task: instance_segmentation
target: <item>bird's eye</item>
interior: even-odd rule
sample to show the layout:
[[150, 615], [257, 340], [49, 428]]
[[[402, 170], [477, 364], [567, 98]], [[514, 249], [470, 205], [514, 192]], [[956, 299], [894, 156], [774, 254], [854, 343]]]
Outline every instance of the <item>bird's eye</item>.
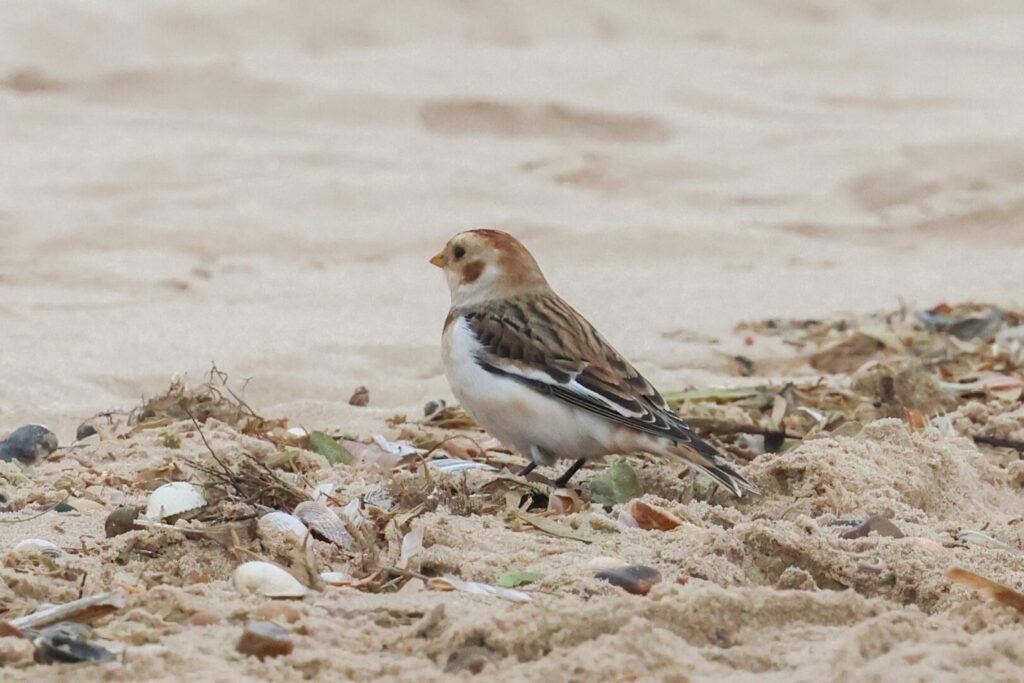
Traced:
[[453, 250], [453, 254], [455, 259], [460, 259], [465, 256], [466, 250], [461, 246], [456, 246]]

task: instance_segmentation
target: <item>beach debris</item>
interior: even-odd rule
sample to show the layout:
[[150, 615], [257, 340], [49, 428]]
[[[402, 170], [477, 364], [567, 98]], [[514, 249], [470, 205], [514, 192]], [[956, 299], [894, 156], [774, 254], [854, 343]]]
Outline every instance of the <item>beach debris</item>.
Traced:
[[841, 537], [845, 539], [856, 539], [866, 537], [873, 531], [880, 536], [895, 538], [902, 538], [906, 535], [888, 518], [880, 515], [875, 515], [869, 517], [862, 522], [842, 533]]
[[21, 427], [13, 431], [7, 438], [0, 442], [0, 460], [8, 462], [16, 460], [26, 465], [30, 465], [54, 452], [59, 444], [57, 436], [50, 430], [43, 425], [34, 424]]
[[368, 388], [365, 386], [358, 386], [349, 399], [348, 403], [353, 406], [360, 407], [364, 407], [368, 405], [370, 401], [370, 396]]
[[832, 374], [851, 373], [857, 370], [867, 362], [880, 356], [886, 348], [886, 343], [877, 336], [859, 331], [849, 337], [811, 355], [808, 360], [814, 369]]
[[972, 545], [994, 549], [1005, 550], [1014, 550], [1012, 547], [979, 531], [968, 530], [958, 533], [957, 540], [968, 545]]
[[452, 651], [447, 659], [444, 671], [448, 673], [455, 673], [466, 671], [473, 675], [481, 673], [489, 664], [496, 665], [499, 659], [496, 653], [486, 647], [477, 645], [467, 645]]
[[308, 589], [286, 570], [279, 566], [268, 562], [260, 561], [248, 561], [238, 566], [233, 575], [233, 584], [238, 591], [243, 594], [256, 594], [270, 598], [289, 598], [293, 599], [302, 598], [308, 593]]
[[535, 528], [550, 535], [578, 541], [589, 544], [591, 540], [578, 534], [570, 527], [555, 520], [536, 514], [516, 509], [512, 512], [517, 518]]
[[397, 568], [403, 570], [407, 568], [410, 560], [423, 550], [424, 525], [421, 523], [412, 524], [411, 530], [403, 536], [401, 546], [400, 555], [396, 564]]
[[549, 494], [546, 508], [548, 513], [555, 515], [565, 515], [572, 514], [587, 509], [588, 505], [583, 500], [574, 490], [565, 488], [556, 489]]
[[474, 595], [493, 596], [514, 602], [529, 602], [533, 600], [529, 594], [510, 588], [504, 588], [484, 583], [469, 581], [464, 581], [453, 576], [447, 575], [441, 577], [434, 577], [429, 579], [426, 584], [428, 590], [457, 591]]
[[319, 578], [324, 584], [332, 586], [349, 586], [356, 582], [356, 579], [349, 574], [343, 572], [333, 571], [324, 571], [319, 574]]
[[294, 644], [290, 635], [286, 629], [270, 621], [250, 621], [246, 625], [240, 638], [236, 644], [236, 650], [243, 654], [256, 657], [261, 661], [268, 657], [276, 657], [290, 654], [294, 648]]
[[952, 581], [965, 586], [1003, 604], [1014, 608], [1019, 612], [1024, 612], [1024, 594], [990, 579], [960, 567], [953, 567], [946, 572], [946, 576]]
[[544, 577], [544, 574], [537, 572], [522, 570], [511, 570], [501, 575], [494, 584], [502, 588], [515, 588], [521, 586], [530, 584], [540, 580]]
[[449, 457], [430, 459], [427, 463], [431, 468], [444, 473], [455, 473], [478, 469], [480, 470], [495, 471], [496, 468], [486, 463], [472, 460]]
[[332, 465], [340, 464], [350, 465], [355, 462], [356, 457], [330, 435], [320, 431], [314, 431], [308, 434], [310, 450], [323, 456]]
[[649, 530], [669, 531], [680, 526], [684, 522], [675, 515], [661, 507], [646, 503], [639, 499], [632, 499], [625, 507], [624, 512], [632, 518], [640, 529]]
[[53, 559], [57, 559], [63, 554], [63, 550], [51, 542], [43, 539], [26, 539], [17, 543], [13, 549], [14, 553], [20, 555], [41, 555]]
[[179, 449], [181, 446], [181, 436], [177, 431], [169, 430], [160, 434], [159, 439], [160, 443], [165, 447], [171, 449]]
[[643, 565], [628, 565], [598, 571], [594, 576], [635, 595], [646, 595], [655, 584], [662, 582], [662, 575], [657, 569]]
[[35, 648], [34, 660], [41, 664], [68, 664], [90, 662], [104, 662], [114, 660], [115, 654], [99, 645], [89, 642], [93, 632], [87, 625], [76, 622], [62, 622], [43, 628], [33, 640]]
[[590, 480], [590, 500], [602, 505], [611, 506], [627, 502], [644, 494], [644, 489], [633, 467], [624, 459], [620, 459], [610, 466], [603, 472]]
[[129, 532], [136, 528], [135, 523], [139, 516], [141, 511], [139, 507], [133, 506], [121, 506], [110, 513], [107, 517], [104, 523], [104, 528], [106, 537], [111, 538]]
[[408, 441], [402, 440], [388, 440], [384, 436], [377, 434], [372, 437], [374, 443], [383, 450], [388, 453], [399, 458], [403, 458], [412, 455], [419, 455], [427, 452], [425, 449], [418, 448]]
[[16, 629], [24, 631], [38, 629], [51, 624], [63, 621], [73, 621], [86, 623], [124, 607], [124, 597], [119, 591], [111, 591], [90, 596], [66, 603], [46, 606], [29, 615], [10, 620], [6, 623]]
[[280, 511], [272, 511], [260, 517], [257, 523], [258, 532], [263, 538], [276, 533], [281, 533], [301, 541], [305, 538], [310, 529], [296, 516]]
[[98, 434], [96, 426], [89, 421], [81, 423], [77, 428], [76, 431], [75, 441], [80, 441], [94, 435]]
[[426, 403], [424, 407], [424, 417], [430, 417], [442, 410], [447, 406], [446, 401], [438, 399], [440, 400], [432, 400]]
[[196, 487], [190, 483], [182, 481], [176, 481], [161, 486], [151, 493], [144, 516], [150, 520], [161, 521], [176, 517], [205, 507], [207, 502], [202, 492]]
[[386, 450], [375, 442], [367, 443], [345, 439], [341, 443], [345, 450], [353, 455], [355, 461], [377, 465], [382, 468], [393, 468], [403, 463], [404, 458]]
[[963, 341], [968, 341], [974, 339], [991, 339], [1004, 323], [1004, 314], [1001, 309], [991, 306], [971, 307], [957, 311], [944, 303], [934, 308], [926, 311], [918, 311], [917, 318], [927, 327], [933, 330], [947, 333]]
[[424, 409], [425, 418], [423, 424], [442, 429], [453, 430], [480, 430], [476, 422], [457, 406], [448, 406], [444, 400], [427, 402]]
[[335, 510], [327, 506], [323, 501], [304, 501], [294, 508], [294, 516], [308, 527], [314, 538], [331, 543], [345, 549], [351, 549], [354, 541], [344, 522]]

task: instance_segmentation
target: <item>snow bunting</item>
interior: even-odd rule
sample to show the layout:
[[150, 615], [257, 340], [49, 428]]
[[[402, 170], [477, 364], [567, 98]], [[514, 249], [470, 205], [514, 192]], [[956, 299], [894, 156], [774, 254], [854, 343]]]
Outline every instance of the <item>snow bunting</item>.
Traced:
[[552, 465], [559, 457], [575, 461], [556, 484], [564, 487], [588, 458], [642, 451], [681, 459], [741, 497], [744, 490], [759, 494], [759, 489], [744, 479], [668, 407], [660, 393], [579, 314], [550, 288], [534, 257], [516, 238], [498, 230], [478, 229], [457, 234], [430, 262], [444, 270], [452, 300], [443, 333], [443, 364], [450, 387], [466, 412], [502, 443], [519, 451], [532, 461], [522, 473], [527, 475], [537, 464]]

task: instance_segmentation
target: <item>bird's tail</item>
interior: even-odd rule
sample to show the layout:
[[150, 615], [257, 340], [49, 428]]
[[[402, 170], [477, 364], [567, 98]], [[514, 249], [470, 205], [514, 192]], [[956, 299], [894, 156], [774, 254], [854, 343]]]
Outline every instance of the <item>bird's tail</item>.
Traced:
[[712, 446], [695, 437], [693, 441], [686, 443], [676, 442], [664, 449], [670, 455], [682, 458], [688, 464], [728, 489], [737, 497], [742, 497], [745, 491], [757, 495], [761, 495], [761, 490], [733, 469]]

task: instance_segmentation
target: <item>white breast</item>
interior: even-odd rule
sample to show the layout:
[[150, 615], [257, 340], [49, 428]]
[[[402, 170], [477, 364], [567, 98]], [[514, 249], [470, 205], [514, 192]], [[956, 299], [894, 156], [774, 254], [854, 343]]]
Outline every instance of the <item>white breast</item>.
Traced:
[[539, 447], [554, 457], [571, 459], [598, 457], [614, 451], [612, 424], [604, 419], [558, 400], [545, 396], [517, 381], [488, 372], [477, 364], [476, 355], [481, 347], [465, 320], [459, 319], [447, 328], [444, 335], [443, 358], [446, 377], [455, 396], [467, 413], [493, 436], [530, 458], [532, 445]]

